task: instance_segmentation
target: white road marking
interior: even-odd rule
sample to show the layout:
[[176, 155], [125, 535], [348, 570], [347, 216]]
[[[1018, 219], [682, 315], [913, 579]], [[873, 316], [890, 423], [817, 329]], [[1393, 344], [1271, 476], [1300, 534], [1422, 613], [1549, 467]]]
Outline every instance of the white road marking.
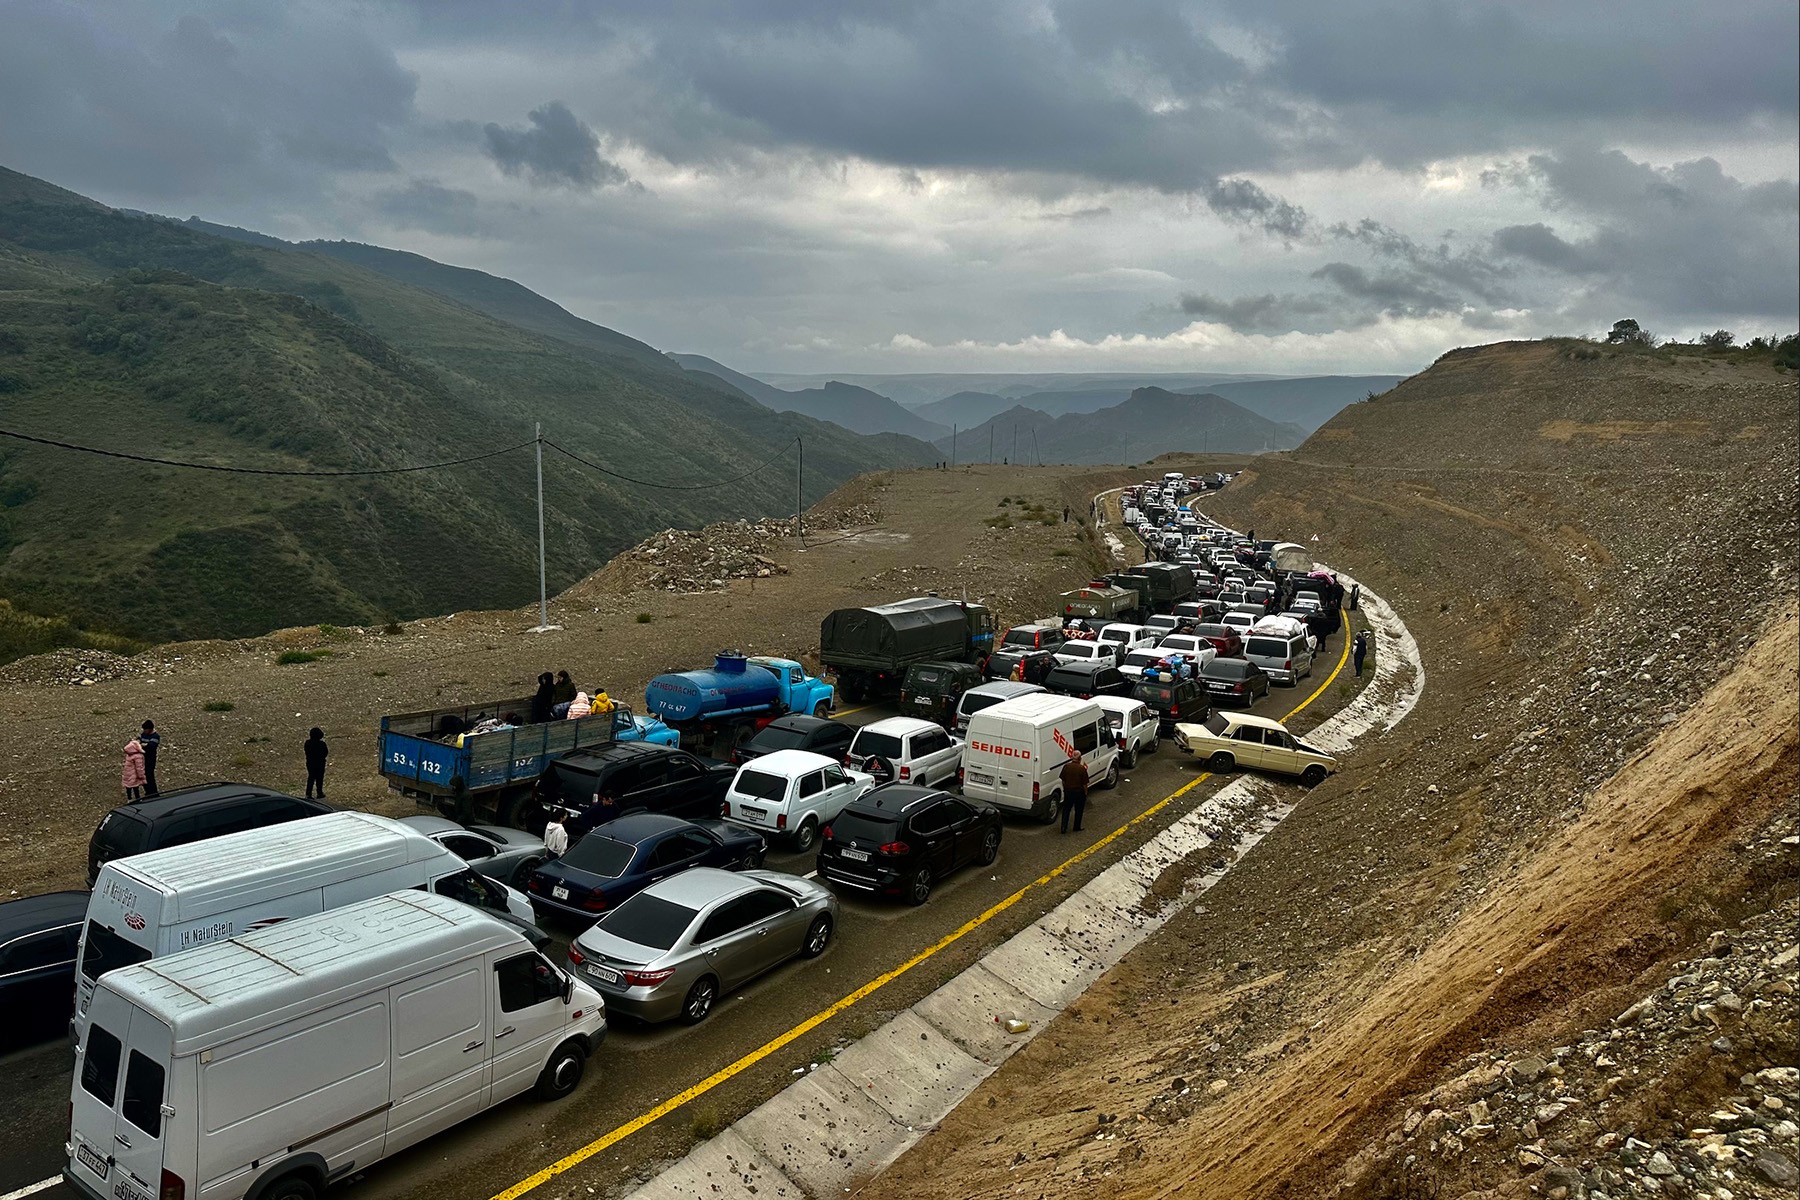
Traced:
[[0, 1196], [0, 1200], [22, 1200], [27, 1197], [46, 1190], [63, 1182], [61, 1175], [26, 1186]]

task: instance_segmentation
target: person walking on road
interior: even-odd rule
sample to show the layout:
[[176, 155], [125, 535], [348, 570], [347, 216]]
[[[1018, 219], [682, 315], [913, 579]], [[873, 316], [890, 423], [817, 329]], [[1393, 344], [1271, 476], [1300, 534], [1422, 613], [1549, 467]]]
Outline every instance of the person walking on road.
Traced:
[[1367, 632], [1358, 632], [1355, 636], [1352, 643], [1352, 649], [1354, 672], [1357, 677], [1361, 677], [1367, 650]]
[[568, 851], [569, 837], [563, 821], [563, 814], [559, 811], [553, 811], [545, 827], [544, 836], [545, 847], [550, 859], [554, 860], [561, 857]]
[[1360, 583], [1353, 583], [1349, 594], [1348, 603], [1349, 610], [1355, 611], [1359, 608], [1360, 592]]
[[143, 792], [145, 781], [144, 752], [141, 744], [137, 738], [133, 737], [125, 744], [121, 780], [125, 799], [128, 804], [144, 798]]
[[143, 751], [144, 771], [143, 798], [156, 798], [159, 794], [156, 775], [157, 757], [161, 739], [152, 720], [146, 719], [142, 724], [140, 733], [137, 739]]
[[1071, 814], [1075, 831], [1081, 831], [1089, 780], [1089, 773], [1079, 754], [1071, 754], [1061, 769], [1060, 776], [1062, 791], [1061, 833], [1065, 834], [1070, 831]]
[[312, 727], [303, 748], [306, 770], [305, 798], [325, 799], [325, 773], [329, 752], [322, 728]]

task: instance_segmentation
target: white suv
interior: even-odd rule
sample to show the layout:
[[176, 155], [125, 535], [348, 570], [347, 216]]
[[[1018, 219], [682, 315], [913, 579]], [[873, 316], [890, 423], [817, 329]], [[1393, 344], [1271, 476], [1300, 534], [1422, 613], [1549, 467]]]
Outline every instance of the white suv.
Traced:
[[1102, 626], [1098, 632], [1098, 641], [1113, 646], [1119, 656], [1138, 649], [1151, 649], [1157, 646], [1157, 632], [1145, 625], [1121, 622], [1114, 622]]
[[1061, 644], [1053, 653], [1053, 657], [1058, 663], [1093, 662], [1117, 663], [1119, 652], [1115, 644], [1086, 639], [1071, 639]]
[[913, 718], [897, 717], [877, 721], [858, 730], [846, 754], [846, 762], [869, 770], [879, 781], [889, 768], [892, 772], [891, 781], [924, 786], [941, 786], [955, 782], [962, 761], [963, 743], [932, 722]]
[[729, 822], [769, 835], [785, 837], [799, 851], [812, 849], [821, 828], [835, 818], [849, 803], [875, 786], [872, 775], [842, 767], [828, 756], [797, 749], [785, 749], [761, 756], [740, 768], [724, 796], [721, 815]]
[[1143, 702], [1129, 697], [1103, 695], [1094, 697], [1094, 702], [1100, 706], [1119, 748], [1121, 765], [1125, 770], [1135, 767], [1141, 753], [1155, 752], [1159, 744], [1160, 716]]

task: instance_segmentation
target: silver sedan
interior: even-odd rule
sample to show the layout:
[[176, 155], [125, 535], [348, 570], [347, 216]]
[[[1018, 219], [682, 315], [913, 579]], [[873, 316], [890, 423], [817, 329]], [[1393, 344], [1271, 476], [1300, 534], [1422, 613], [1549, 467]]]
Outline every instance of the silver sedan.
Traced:
[[720, 995], [794, 957], [818, 958], [830, 944], [840, 909], [833, 892], [811, 880], [773, 871], [730, 872], [713, 868], [693, 868], [649, 886], [580, 935], [569, 947], [569, 968], [603, 994], [610, 1012], [627, 1014], [652, 1023], [678, 1018], [690, 1025], [705, 1020]]
[[483, 875], [520, 889], [534, 868], [549, 858], [543, 839], [525, 831], [501, 826], [479, 825], [463, 826], [444, 817], [431, 815], [416, 815], [400, 818], [401, 822], [412, 827], [462, 858]]

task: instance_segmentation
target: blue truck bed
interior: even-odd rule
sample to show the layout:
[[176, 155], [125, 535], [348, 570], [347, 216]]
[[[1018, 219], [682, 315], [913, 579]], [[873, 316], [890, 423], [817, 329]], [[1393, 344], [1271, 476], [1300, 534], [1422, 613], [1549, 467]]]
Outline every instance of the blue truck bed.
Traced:
[[529, 712], [530, 697], [382, 717], [380, 725], [379, 770], [393, 789], [431, 801], [456, 794], [459, 787], [474, 795], [535, 781], [549, 763], [575, 749], [606, 745], [614, 740], [615, 712], [606, 712], [574, 720], [557, 720], [541, 724], [524, 724], [487, 733], [465, 735], [458, 747], [455, 736], [441, 731], [472, 725], [480, 717]]

